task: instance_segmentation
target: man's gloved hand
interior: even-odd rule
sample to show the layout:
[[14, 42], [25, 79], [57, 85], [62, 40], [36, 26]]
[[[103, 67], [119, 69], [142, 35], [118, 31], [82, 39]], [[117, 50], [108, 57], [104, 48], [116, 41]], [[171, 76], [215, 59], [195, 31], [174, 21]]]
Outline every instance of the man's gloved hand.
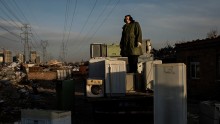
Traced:
[[140, 47], [141, 45], [141, 43], [140, 42], [136, 42], [135, 45], [135, 47]]
[[140, 47], [142, 45], [141, 42], [138, 42], [138, 47]]

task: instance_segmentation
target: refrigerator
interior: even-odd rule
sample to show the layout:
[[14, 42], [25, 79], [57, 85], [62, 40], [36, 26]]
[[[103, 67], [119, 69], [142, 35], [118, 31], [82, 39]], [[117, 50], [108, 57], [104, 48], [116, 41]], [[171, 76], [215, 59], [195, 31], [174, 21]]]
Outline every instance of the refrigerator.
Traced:
[[186, 65], [183, 63], [171, 63], [169, 64], [155, 64], [154, 67], [154, 124], [187, 124], [187, 102], [186, 81]]

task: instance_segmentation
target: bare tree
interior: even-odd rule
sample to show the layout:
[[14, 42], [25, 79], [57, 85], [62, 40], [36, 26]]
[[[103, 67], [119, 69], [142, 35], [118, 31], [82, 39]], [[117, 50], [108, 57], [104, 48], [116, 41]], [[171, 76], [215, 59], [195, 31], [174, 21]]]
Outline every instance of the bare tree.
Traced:
[[218, 37], [218, 31], [216, 30], [211, 30], [211, 31], [207, 33], [207, 38], [211, 38], [209, 39], [214, 38]]

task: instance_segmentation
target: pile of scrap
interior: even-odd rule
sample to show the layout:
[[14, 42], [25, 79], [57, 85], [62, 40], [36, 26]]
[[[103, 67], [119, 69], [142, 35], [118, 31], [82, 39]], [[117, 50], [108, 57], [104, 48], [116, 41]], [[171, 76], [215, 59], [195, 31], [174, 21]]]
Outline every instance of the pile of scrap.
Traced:
[[[12, 122], [12, 123], [20, 119], [20, 110], [26, 108], [34, 108], [47, 109], [51, 109], [55, 108], [56, 103], [55, 100], [56, 97], [54, 87], [55, 84], [50, 82], [51, 83], [45, 83], [44, 81], [44, 84], [48, 84], [49, 85], [45, 88], [43, 84], [42, 86], [39, 82], [38, 88], [39, 92], [38, 94], [34, 94], [33, 87], [29, 80], [28, 79], [29, 69], [32, 71], [34, 70], [39, 71], [44, 71], [48, 70], [47, 68], [43, 67], [41, 67], [41, 69], [34, 67], [36, 65], [32, 65], [33, 68], [29, 68], [28, 65], [27, 64], [19, 63], [12, 63], [9, 65], [4, 65], [0, 66], [0, 123], [8, 122], [6, 123]], [[45, 76], [50, 78], [44, 78], [47, 79], [53, 79], [51, 78], [56, 76], [52, 75], [54, 76], [47, 76], [49, 75]]]
[[28, 87], [23, 85], [19, 85], [19, 83], [23, 81], [26, 76], [26, 74], [23, 70], [21, 64], [22, 63], [11, 63], [9, 66], [5, 65], [0, 67], [0, 114], [0, 121], [9, 120], [13, 121], [16, 117], [19, 117], [20, 109], [24, 107], [30, 107], [31, 105], [30, 96], [29, 98], [30, 92]]
[[28, 88], [29, 87], [22, 87], [18, 85], [13, 85], [12, 82], [8, 81], [7, 82], [3, 81], [1, 81], [0, 84], [0, 112], [1, 110], [0, 119], [2, 121], [6, 121], [10, 120], [12, 121], [16, 121], [15, 119], [19, 117], [20, 109], [23, 108], [28, 108], [32, 106], [31, 98], [30, 96], [30, 92]]
[[0, 69], [0, 81], [11, 81], [13, 83], [21, 82], [23, 79], [24, 78], [26, 77], [26, 73], [24, 72], [22, 67], [21, 64], [22, 63], [12, 63], [8, 66], [2, 66]]

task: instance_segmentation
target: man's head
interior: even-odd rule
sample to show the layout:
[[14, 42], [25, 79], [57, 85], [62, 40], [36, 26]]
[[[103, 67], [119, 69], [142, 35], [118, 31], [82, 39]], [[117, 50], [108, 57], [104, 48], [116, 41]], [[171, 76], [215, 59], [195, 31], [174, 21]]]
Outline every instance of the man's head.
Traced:
[[132, 15], [126, 15], [124, 19], [124, 22], [127, 23], [133, 23], [134, 21], [132, 17], [130, 16]]

